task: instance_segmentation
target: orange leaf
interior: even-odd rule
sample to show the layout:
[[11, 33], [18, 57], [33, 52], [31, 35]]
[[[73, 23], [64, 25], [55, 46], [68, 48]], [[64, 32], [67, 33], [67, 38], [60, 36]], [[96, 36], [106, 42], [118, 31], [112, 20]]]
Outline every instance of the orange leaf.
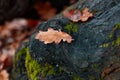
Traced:
[[82, 11], [82, 15], [80, 16], [80, 20], [83, 21], [87, 21], [89, 19], [87, 18], [93, 17], [93, 14], [89, 12], [88, 8], [86, 8]]
[[38, 31], [40, 32], [36, 35], [35, 39], [39, 39], [39, 41], [41, 41], [45, 43], [46, 44], [56, 42], [54, 43], [59, 44], [61, 41], [62, 39], [64, 42], [67, 41], [67, 43], [71, 43], [72, 39], [73, 40], [71, 36], [70, 35], [66, 33], [61, 31], [61, 30], [58, 31], [51, 28], [48, 28], [48, 31]]

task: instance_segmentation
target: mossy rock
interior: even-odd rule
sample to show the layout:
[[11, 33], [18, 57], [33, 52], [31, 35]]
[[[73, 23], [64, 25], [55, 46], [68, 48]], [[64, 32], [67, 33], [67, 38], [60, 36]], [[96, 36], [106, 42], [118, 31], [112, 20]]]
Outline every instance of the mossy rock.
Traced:
[[[24, 50], [24, 48], [18, 51], [16, 55], [15, 60], [13, 71], [15, 73], [16, 71], [16, 74], [14, 78], [16, 80], [19, 78], [19, 74], [21, 77], [22, 75], [21, 80], [25, 77], [29, 80], [107, 80], [112, 75], [119, 73], [120, 55], [120, 47], [119, 43], [120, 31], [119, 27], [120, 19], [120, 1], [118, 0], [110, 0], [112, 1], [106, 0], [91, 0], [93, 1], [88, 0], [84, 0], [84, 3], [82, 3], [82, 0], [79, 0], [77, 4], [76, 3], [76, 8], [81, 10], [87, 6], [90, 10], [91, 11], [95, 11], [94, 16], [94, 17], [85, 22], [81, 22], [75, 23], [66, 18], [62, 17], [63, 16], [59, 17], [52, 19], [51, 19], [38, 25], [38, 26], [33, 33], [30, 38], [28, 44], [25, 48], [28, 48]], [[49, 44], [45, 44], [39, 40], [35, 39], [36, 34], [40, 31], [38, 30], [46, 31], [49, 27], [54, 29], [57, 30], [61, 29], [60, 30], [67, 33], [71, 35], [74, 40], [70, 43], [64, 42], [62, 41], [58, 44], [53, 43]], [[109, 80], [119, 80], [120, 78], [118, 74], [114, 77], [112, 76], [113, 77]], [[108, 67], [112, 68], [106, 75], [106, 70], [107, 66]], [[109, 73], [111, 72], [111, 70], [115, 70], [116, 71], [112, 71], [113, 73]], [[107, 43], [109, 43], [109, 45], [103, 45]], [[114, 64], [118, 64], [114, 66], [113, 67]], [[116, 67], [117, 67], [118, 70], [116, 70]], [[113, 46], [113, 42], [115, 43]], [[21, 53], [22, 50], [22, 55]]]

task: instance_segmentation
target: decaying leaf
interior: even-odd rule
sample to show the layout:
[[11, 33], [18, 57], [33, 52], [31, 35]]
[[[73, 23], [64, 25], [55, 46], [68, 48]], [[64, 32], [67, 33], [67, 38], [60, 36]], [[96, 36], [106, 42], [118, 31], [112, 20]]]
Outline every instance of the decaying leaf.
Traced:
[[69, 12], [65, 11], [63, 12], [64, 16], [68, 18], [74, 22], [78, 22], [80, 20], [81, 12], [78, 10], [70, 10]]
[[63, 14], [63, 15], [71, 20], [71, 21], [76, 22], [81, 21], [79, 20], [83, 21], [83, 22], [88, 20], [88, 18], [93, 17], [93, 14], [89, 12], [88, 8], [86, 8], [82, 11], [81, 11], [77, 9], [68, 11], [64, 11]]
[[5, 70], [1, 70], [0, 73], [0, 80], [9, 80], [9, 75], [7, 71]]
[[48, 28], [48, 31], [38, 31], [40, 32], [36, 35], [35, 39], [38, 39], [46, 44], [56, 42], [54, 43], [59, 44], [61, 41], [62, 39], [64, 42], [67, 41], [67, 43], [71, 43], [72, 39], [73, 40], [71, 36], [70, 35], [66, 33], [61, 31], [62, 30], [57, 31], [59, 30], [55, 30], [52, 28]]
[[87, 21], [89, 19], [87, 18], [93, 17], [93, 14], [89, 12], [89, 10], [90, 9], [86, 8], [82, 11], [82, 15], [80, 16], [80, 20], [83, 21]]
[[7, 70], [4, 69], [4, 64], [5, 66], [4, 62], [7, 57], [7, 55], [5, 53], [4, 55], [0, 53], [0, 80], [9, 80], [9, 75], [7, 71]]

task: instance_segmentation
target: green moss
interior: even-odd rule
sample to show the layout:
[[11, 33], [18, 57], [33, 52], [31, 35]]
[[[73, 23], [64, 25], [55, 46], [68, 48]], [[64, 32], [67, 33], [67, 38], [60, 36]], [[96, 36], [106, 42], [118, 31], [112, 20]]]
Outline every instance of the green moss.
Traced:
[[109, 43], [105, 43], [99, 46], [102, 48], [105, 47], [109, 47], [110, 44]]
[[49, 75], [55, 75], [56, 73], [53, 66], [47, 63], [43, 66], [45, 67], [42, 67], [42, 71], [41, 71], [43, 76], [45, 77]]
[[[16, 57], [16, 60], [19, 60], [24, 54], [25, 56], [25, 66], [27, 73], [28, 76], [30, 80], [40, 80], [40, 77], [42, 79], [50, 75], [62, 74], [63, 73], [61, 72], [66, 73], [69, 75], [70, 72], [66, 70], [65, 71], [62, 67], [58, 67], [57, 71], [56, 68], [50, 64], [46, 63], [43, 65], [36, 63], [38, 62], [34, 60], [30, 55], [28, 48], [24, 48], [19, 52], [18, 53]], [[73, 73], [72, 76], [69, 76], [73, 78], [73, 80], [84, 80], [86, 79], [82, 78], [79, 76]], [[98, 67], [98, 65], [97, 64], [93, 64], [93, 68], [97, 69]], [[93, 75], [91, 78], [90, 76], [90, 80], [94, 80]]]
[[114, 33], [115, 31], [120, 29], [120, 23], [118, 23], [118, 25], [117, 23], [111, 32], [108, 38], [110, 38], [110, 39], [114, 37]]
[[99, 65], [95, 63], [91, 65], [93, 66], [92, 67], [95, 72], [99, 72]]
[[30, 55], [29, 52], [28, 48], [26, 48], [26, 55], [25, 66], [27, 70], [27, 73], [30, 79], [33, 80], [40, 80], [36, 77], [40, 75], [43, 77], [47, 77], [49, 75], [56, 75], [54, 74], [59, 73], [57, 74], [61, 73], [62, 69], [63, 68], [59, 67], [57, 72], [55, 70], [53, 66], [47, 63], [44, 64], [46, 65], [42, 65], [41, 67], [41, 65], [36, 62], [38, 61], [33, 60]]
[[86, 80], [83, 78], [78, 77], [80, 76], [75, 75], [74, 74], [73, 80]]
[[15, 58], [15, 61], [17, 61], [24, 55], [26, 55], [26, 48], [24, 48], [18, 52]]
[[77, 32], [78, 30], [78, 25], [75, 23], [69, 22], [71, 23], [69, 23], [63, 28], [67, 30], [69, 34], [74, 33], [72, 32]]
[[116, 41], [116, 44], [120, 45], [120, 36], [116, 39], [115, 43]]
[[[26, 56], [26, 51], [25, 51], [25, 48], [21, 49], [18, 53], [16, 53], [16, 55], [15, 55], [14, 64], [13, 64], [13, 73], [12, 73], [13, 74], [12, 77], [11, 77], [12, 79], [11, 80], [16, 80], [17, 77], [17, 75], [21, 74], [21, 73], [26, 71], [25, 68], [23, 66], [24, 66], [24, 63], [20, 62], [24, 60], [25, 61], [24, 57]], [[19, 68], [20, 67], [20, 68]], [[19, 68], [19, 69], [18, 68]]]
[[102, 77], [97, 80], [104, 80]]
[[106, 47], [118, 45], [119, 47], [120, 43], [120, 36], [115, 39], [117, 40], [113, 40], [113, 41], [109, 43], [105, 43], [101, 45], [99, 46], [103, 48], [104, 47]]
[[[111, 42], [105, 43], [99, 46], [103, 48], [104, 47], [115, 46], [116, 45], [120, 46], [120, 37], [119, 35], [116, 39]], [[114, 34], [116, 30], [120, 30], [120, 23], [118, 23], [118, 25], [117, 23], [111, 32], [108, 37], [108, 39], [110, 39], [114, 38], [115, 35]]]
[[89, 79], [91, 80], [95, 80], [97, 79], [93, 76], [90, 76]]
[[40, 66], [36, 61], [32, 59], [29, 53], [28, 48], [26, 48], [26, 56], [25, 65], [27, 72], [28, 75], [31, 80], [38, 80], [37, 77], [39, 75], [40, 71]]
[[94, 75], [91, 75], [89, 78], [89, 80], [105, 80], [102, 78], [96, 79]]

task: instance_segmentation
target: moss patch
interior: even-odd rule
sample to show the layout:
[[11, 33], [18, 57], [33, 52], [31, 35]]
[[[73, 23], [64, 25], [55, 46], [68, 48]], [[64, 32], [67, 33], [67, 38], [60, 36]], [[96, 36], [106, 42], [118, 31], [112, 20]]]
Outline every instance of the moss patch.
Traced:
[[78, 77], [80, 76], [75, 75], [74, 74], [73, 80], [86, 80], [83, 78]]
[[120, 23], [119, 23], [117, 24], [116, 24], [109, 36], [110, 39], [114, 37], [114, 33], [116, 30], [120, 30]]
[[89, 78], [89, 80], [105, 80], [102, 78], [96, 79], [94, 75], [91, 75]]
[[26, 48], [24, 48], [18, 52], [15, 58], [15, 61], [17, 61], [24, 55], [26, 55]]
[[56, 72], [53, 66], [50, 65], [46, 63], [44, 66], [45, 67], [41, 67], [43, 68], [41, 72], [44, 77], [47, 77], [49, 75], [55, 75], [56, 73]]
[[[113, 40], [111, 42], [105, 43], [101, 45], [100, 46], [100, 47], [104, 47], [115, 46], [115, 45], [120, 46], [120, 35], [118, 36]], [[116, 32], [114, 31], [120, 30], [120, 23], [116, 24], [115, 26], [108, 37], [109, 39], [113, 39], [115, 37], [114, 33]]]
[[93, 63], [95, 64], [92, 64], [92, 67], [95, 72], [99, 72], [100, 69], [98, 64], [97, 63]]
[[27, 72], [27, 73], [31, 80], [38, 80], [37, 77], [39, 75], [40, 71], [40, 66], [36, 61], [32, 59], [29, 53], [28, 48], [26, 48], [26, 56], [25, 65]]
[[[18, 65], [14, 67], [21, 67], [15, 70], [17, 71], [21, 71], [14, 75], [16, 76], [16, 77], [23, 72], [27, 72], [27, 75], [30, 80], [43, 80], [49, 76], [50, 75], [51, 75], [55, 76], [61, 74], [59, 75], [63, 75], [67, 74], [66, 78], [67, 80], [67, 77], [72, 79], [75, 80], [85, 80], [85, 79], [80, 77], [74, 73], [70, 74], [68, 73], [72, 73], [64, 69], [60, 66], [56, 66], [58, 67], [52, 65], [48, 63], [46, 63], [42, 65], [38, 63], [37, 62], [37, 61], [33, 59], [30, 55], [28, 48], [24, 48], [18, 52], [15, 59], [16, 59]], [[21, 64], [21, 59], [24, 59], [25, 62]], [[20, 70], [22, 67], [23, 69], [23, 65], [25, 69], [24, 70]], [[15, 77], [14, 80], [16, 79]]]
[[[65, 70], [61, 67], [60, 66], [56, 68], [58, 69], [55, 69], [55, 67], [47, 63], [45, 63], [45, 64], [41, 66], [41, 65], [36, 62], [38, 61], [33, 60], [30, 55], [29, 52], [28, 48], [26, 48], [26, 56], [25, 65], [27, 72], [28, 75], [31, 80], [40, 80], [40, 77], [42, 77], [42, 79], [45, 78], [50, 75], [62, 74], [63, 73], [61, 72], [66, 73], [68, 74], [69, 72]], [[73, 74], [72, 78], [73, 76], [73, 80], [84, 80], [84, 79], [79, 77], [79, 76]]]
[[96, 78], [95, 77], [91, 75], [89, 78], [91, 80], [96, 80]]
[[68, 31], [69, 34], [73, 34], [71, 33], [76, 32], [78, 31], [78, 24], [77, 23], [73, 23], [71, 22], [67, 24], [64, 28], [64, 29]]
[[[22, 49], [17, 53], [16, 53], [14, 61], [12, 75], [11, 80], [16, 80], [17, 76], [20, 74], [21, 74], [26, 71], [25, 66], [24, 68], [24, 64], [26, 53], [26, 51], [24, 47], [23, 49]], [[24, 62], [21, 62], [22, 61]]]
[[[33, 60], [30, 55], [29, 52], [28, 48], [26, 48], [26, 54], [25, 65], [27, 72], [28, 75], [31, 80], [40, 80], [40, 76], [43, 78], [47, 77], [49, 75], [53, 75], [58, 74], [62, 72], [62, 68], [60, 67], [59, 66], [57, 71], [56, 71], [53, 66], [47, 63], [45, 63], [45, 64], [41, 66], [41, 65], [36, 62], [38, 61]], [[38, 76], [39, 76], [39, 77], [38, 78]]]

